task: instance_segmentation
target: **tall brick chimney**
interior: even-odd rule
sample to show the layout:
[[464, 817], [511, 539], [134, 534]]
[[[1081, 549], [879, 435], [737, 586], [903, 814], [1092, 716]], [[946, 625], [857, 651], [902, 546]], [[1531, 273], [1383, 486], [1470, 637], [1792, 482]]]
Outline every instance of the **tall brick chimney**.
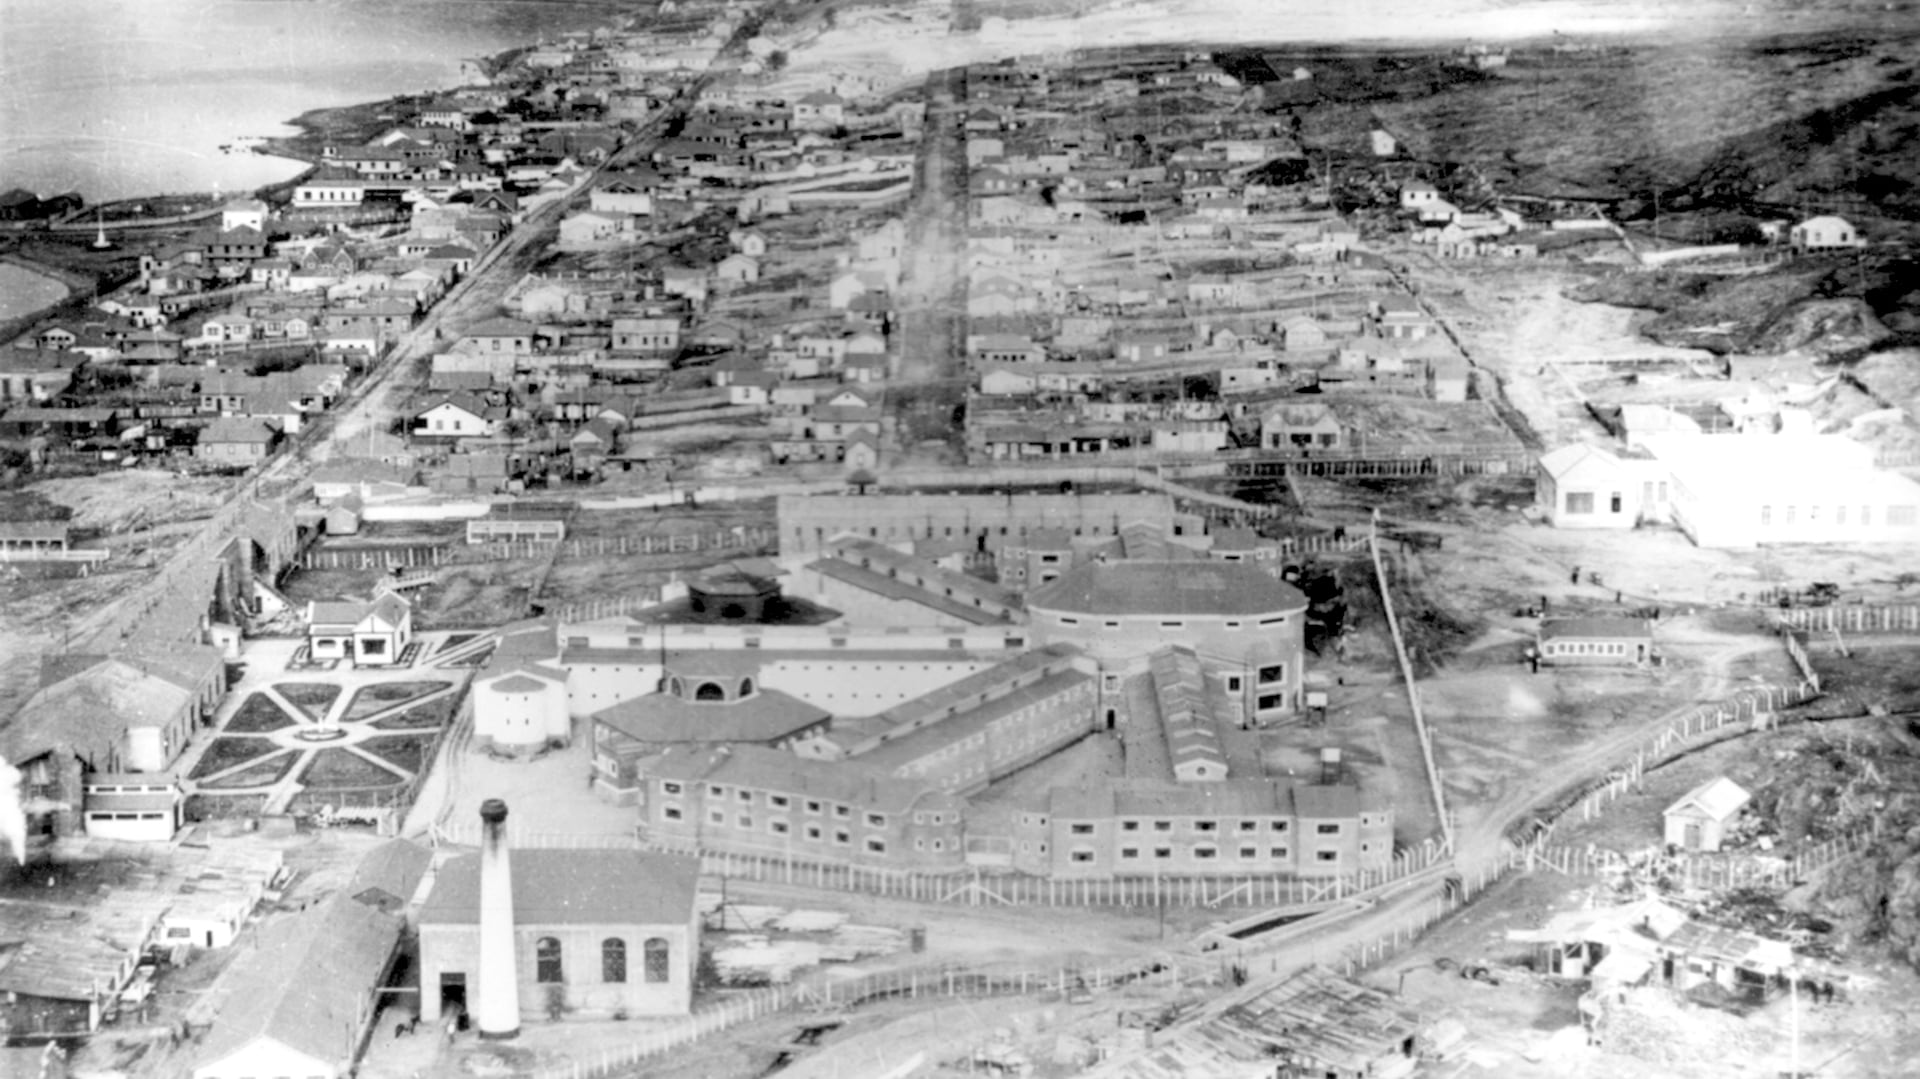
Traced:
[[479, 895], [479, 937], [477, 990], [473, 1004], [477, 1030], [482, 1039], [511, 1039], [518, 1035], [520, 1023], [518, 975], [512, 881], [505, 826], [507, 807], [503, 800], [489, 799], [481, 805], [482, 835]]

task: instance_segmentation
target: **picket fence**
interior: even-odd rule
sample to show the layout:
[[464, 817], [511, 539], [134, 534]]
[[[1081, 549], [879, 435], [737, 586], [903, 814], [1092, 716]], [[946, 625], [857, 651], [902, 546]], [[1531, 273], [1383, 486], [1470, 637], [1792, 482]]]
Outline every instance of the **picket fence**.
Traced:
[[1804, 633], [1830, 633], [1837, 630], [1846, 633], [1920, 633], [1920, 605], [1857, 605], [1853, 606], [1805, 607], [1783, 609], [1773, 613], [1779, 624]]
[[773, 529], [746, 528], [711, 532], [662, 535], [646, 534], [551, 541], [508, 540], [456, 545], [420, 544], [309, 549], [300, 556], [299, 567], [308, 570], [376, 570], [399, 566], [410, 568], [519, 560], [548, 560], [557, 555], [563, 559], [715, 551], [765, 552], [772, 549], [778, 540]]
[[883, 999], [956, 998], [1066, 994], [1073, 991], [1106, 992], [1132, 985], [1219, 985], [1229, 976], [1221, 964], [1166, 957], [1109, 967], [1058, 967], [1020, 970], [978, 969], [945, 965], [882, 972], [849, 979], [822, 974], [779, 986], [732, 994], [675, 1023], [648, 1031], [628, 1045], [530, 1073], [530, 1079], [593, 1079], [631, 1070], [639, 1063], [739, 1025], [801, 1008], [825, 1013]]
[[[1429, 842], [1401, 851], [1382, 868], [1324, 878], [1303, 878], [1281, 875], [1225, 875], [1204, 877], [1146, 876], [1104, 880], [1062, 879], [1011, 872], [960, 871], [937, 873], [804, 861], [742, 853], [691, 850], [647, 843], [632, 835], [613, 833], [587, 834], [526, 833], [509, 830], [508, 843], [519, 848], [666, 850], [700, 857], [702, 875], [729, 881], [794, 885], [824, 892], [853, 892], [909, 901], [969, 906], [1106, 907], [1149, 909], [1160, 907], [1277, 907], [1340, 901], [1368, 893], [1441, 865], [1450, 857], [1441, 843]], [[469, 822], [434, 825], [427, 837], [436, 845], [478, 846], [479, 827]]]
[[1381, 555], [1379, 541], [1379, 516], [1376, 510], [1366, 537], [1369, 552], [1398, 663], [1402, 673], [1435, 809], [1444, 842], [1450, 847], [1453, 842], [1453, 825], [1446, 805], [1442, 775], [1435, 758], [1431, 733], [1426, 723], [1421, 705], [1416, 678], [1392, 602], [1388, 576]]
[[[1812, 873], [1870, 845], [1878, 835], [1878, 825], [1868, 825], [1801, 850], [1790, 857], [1734, 852], [1657, 855], [1653, 865], [1679, 889], [1717, 891], [1752, 887], [1785, 888], [1806, 880]], [[1626, 871], [1633, 865], [1628, 857], [1616, 851], [1594, 847], [1543, 846], [1523, 851], [1528, 869], [1546, 867], [1571, 876], [1596, 876]]]
[[1620, 796], [1639, 788], [1645, 772], [1691, 749], [1696, 743], [1711, 740], [1731, 728], [1743, 727], [1755, 731], [1777, 727], [1779, 709], [1802, 703], [1818, 695], [1818, 688], [1805, 681], [1789, 686], [1763, 685], [1744, 690], [1728, 700], [1691, 709], [1648, 737], [1634, 752], [1620, 759], [1600, 782], [1591, 785], [1550, 813], [1520, 823], [1523, 834], [1515, 838], [1518, 843], [1537, 842], [1577, 811], [1583, 820], [1592, 820]]

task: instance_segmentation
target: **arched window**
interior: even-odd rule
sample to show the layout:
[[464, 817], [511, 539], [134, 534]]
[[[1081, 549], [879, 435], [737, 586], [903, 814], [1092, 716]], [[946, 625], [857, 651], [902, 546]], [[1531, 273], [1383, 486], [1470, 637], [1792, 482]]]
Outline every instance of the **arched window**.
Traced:
[[717, 682], [702, 682], [696, 689], [693, 700], [698, 701], [721, 701], [725, 700], [724, 690]]
[[684, 686], [682, 680], [677, 677], [669, 678], [668, 686], [668, 690], [670, 694], [676, 697], [684, 697]]
[[602, 941], [602, 974], [603, 982], [612, 983], [623, 983], [627, 981], [627, 951], [625, 941], [620, 938], [608, 938]]
[[553, 937], [541, 937], [536, 943], [536, 982], [542, 984], [561, 984], [564, 980], [561, 945], [558, 939]]
[[669, 945], [665, 938], [649, 938], [644, 945], [644, 972], [646, 981], [650, 983], [662, 983], [670, 981], [670, 960]]
[[752, 678], [746, 678], [742, 680], [739, 691], [740, 697], [744, 698], [753, 695], [755, 688]]

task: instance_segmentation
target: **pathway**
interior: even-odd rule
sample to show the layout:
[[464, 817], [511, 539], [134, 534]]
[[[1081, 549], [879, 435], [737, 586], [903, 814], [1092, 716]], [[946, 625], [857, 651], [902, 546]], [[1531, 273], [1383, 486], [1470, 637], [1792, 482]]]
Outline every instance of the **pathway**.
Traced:
[[[324, 758], [329, 767], [356, 770], [366, 779], [352, 789], [402, 789], [416, 778], [425, 761], [411, 765], [408, 754], [421, 738], [432, 739], [453, 720], [414, 713], [419, 707], [450, 707], [471, 673], [459, 666], [492, 645], [491, 634], [453, 643], [449, 634], [428, 634], [414, 640], [419, 649], [414, 665], [390, 668], [294, 668], [300, 642], [292, 639], [250, 642], [242, 657], [248, 661], [246, 674], [234, 684], [215, 718], [216, 733], [190, 748], [179, 764], [185, 791], [223, 798], [262, 799], [261, 814], [286, 813], [302, 792], [327, 790], [304, 778], [309, 770], [321, 766], [323, 752], [340, 750]], [[193, 777], [204, 758], [214, 752], [245, 753], [230, 763]], [[418, 691], [402, 695], [381, 687], [397, 687], [419, 682]]]

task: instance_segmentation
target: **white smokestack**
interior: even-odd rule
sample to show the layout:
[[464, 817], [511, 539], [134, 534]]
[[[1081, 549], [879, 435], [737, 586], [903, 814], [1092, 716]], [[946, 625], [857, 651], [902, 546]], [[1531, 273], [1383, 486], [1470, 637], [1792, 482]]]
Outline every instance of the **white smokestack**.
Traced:
[[487, 799], [480, 808], [482, 828], [479, 887], [479, 935], [477, 993], [473, 1003], [478, 1034], [482, 1039], [510, 1039], [518, 1035], [520, 1021], [514, 909], [509, 853], [506, 838], [507, 805], [500, 799]]
[[9, 845], [17, 865], [24, 865], [27, 828], [22, 798], [22, 773], [10, 764], [0, 760], [0, 835]]

